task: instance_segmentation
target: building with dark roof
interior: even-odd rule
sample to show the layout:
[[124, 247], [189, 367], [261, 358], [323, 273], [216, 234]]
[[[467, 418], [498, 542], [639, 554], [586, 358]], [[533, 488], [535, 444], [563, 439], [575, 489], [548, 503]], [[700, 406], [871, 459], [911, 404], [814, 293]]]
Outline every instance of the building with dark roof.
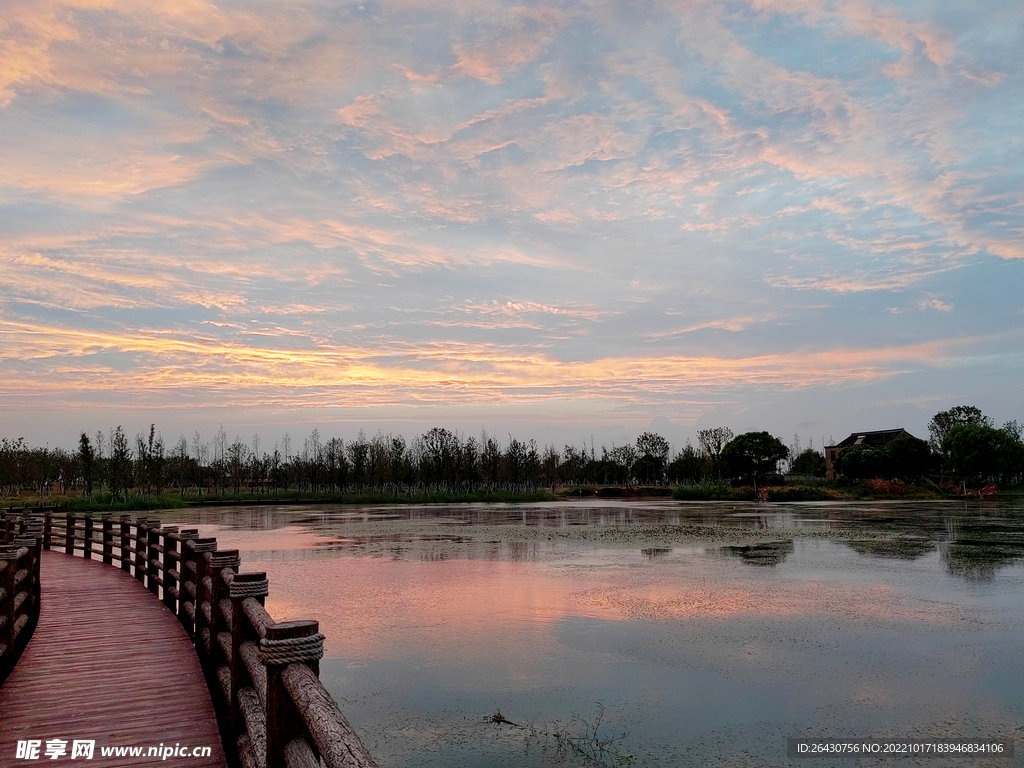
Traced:
[[883, 430], [850, 433], [849, 437], [834, 445], [825, 447], [826, 473], [827, 479], [837, 479], [838, 475], [835, 469], [835, 463], [840, 451], [848, 447], [860, 445], [878, 449], [886, 447], [902, 437], [914, 437], [903, 428]]

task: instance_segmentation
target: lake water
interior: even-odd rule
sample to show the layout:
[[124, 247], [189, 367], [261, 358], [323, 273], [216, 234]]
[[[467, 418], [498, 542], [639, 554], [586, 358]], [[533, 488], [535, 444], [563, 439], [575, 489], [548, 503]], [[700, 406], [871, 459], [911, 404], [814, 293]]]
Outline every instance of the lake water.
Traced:
[[[608, 501], [438, 507], [231, 507], [170, 511], [163, 519], [199, 527], [226, 548], [242, 549], [243, 570], [267, 571], [272, 588], [267, 607], [277, 620], [316, 618], [328, 640], [320, 676], [383, 767], [569, 766], [590, 764], [573, 747], [596, 751], [599, 764], [659, 766], [855, 765], [882, 761], [787, 760], [786, 737], [957, 738], [1015, 739], [1019, 756], [1024, 750], [1024, 502], [753, 504]], [[902, 759], [898, 765], [1018, 765], [1016, 759]], [[519, 726], [492, 721], [496, 712]]]

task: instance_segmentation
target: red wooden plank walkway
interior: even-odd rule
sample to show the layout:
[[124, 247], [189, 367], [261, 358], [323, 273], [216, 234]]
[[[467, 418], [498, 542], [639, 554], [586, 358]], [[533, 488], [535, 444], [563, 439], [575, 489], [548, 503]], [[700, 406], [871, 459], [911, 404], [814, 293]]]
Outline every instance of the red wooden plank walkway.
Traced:
[[[69, 761], [73, 739], [95, 739], [94, 765], [107, 768], [160, 764], [175, 768], [227, 765], [214, 711], [199, 661], [184, 629], [170, 611], [137, 581], [113, 566], [60, 553], [43, 552], [41, 567], [41, 612], [38, 625], [17, 666], [0, 689], [0, 766], [55, 764]], [[166, 746], [212, 747], [212, 757], [146, 757], [146, 748], [162, 744]], [[41, 739], [40, 761], [15, 760], [18, 740]], [[101, 757], [101, 747], [145, 746], [142, 757]], [[66, 739], [68, 754], [55, 761], [45, 756], [46, 739]]]

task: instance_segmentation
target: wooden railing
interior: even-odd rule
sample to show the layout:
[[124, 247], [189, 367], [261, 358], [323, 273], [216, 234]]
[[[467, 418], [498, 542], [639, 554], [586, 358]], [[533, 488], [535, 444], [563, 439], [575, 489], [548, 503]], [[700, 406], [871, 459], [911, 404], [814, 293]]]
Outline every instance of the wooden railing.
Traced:
[[[266, 573], [239, 573], [240, 559], [238, 550], [218, 550], [216, 538], [200, 538], [196, 530], [165, 526], [145, 518], [61, 514], [46, 512], [34, 518], [0, 519], [0, 530], [40, 531], [33, 562], [38, 575], [39, 547], [99, 559], [132, 575], [175, 615], [193, 640], [219, 716], [225, 748], [235, 748], [238, 760], [246, 768], [376, 768], [376, 763], [319, 679], [319, 662], [324, 648], [317, 621], [275, 622], [264, 607], [268, 586]], [[38, 581], [36, 577], [36, 609], [38, 613]]]
[[40, 608], [40, 594], [39, 577], [41, 546], [41, 531], [36, 524], [16, 523], [2, 518], [0, 522], [0, 684], [4, 681], [14, 666], [28, 642], [37, 622]]

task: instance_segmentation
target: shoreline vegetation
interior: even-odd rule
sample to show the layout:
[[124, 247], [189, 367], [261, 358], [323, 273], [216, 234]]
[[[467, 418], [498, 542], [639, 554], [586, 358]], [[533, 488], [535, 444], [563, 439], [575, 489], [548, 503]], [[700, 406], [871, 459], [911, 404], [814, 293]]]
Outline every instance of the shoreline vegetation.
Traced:
[[[197, 494], [195, 488], [185, 492], [139, 493], [115, 498], [110, 494], [41, 497], [34, 494], [0, 500], [0, 508], [43, 508], [75, 513], [92, 512], [100, 513], [157, 511], [210, 506], [305, 505], [335, 504], [358, 506], [409, 506], [435, 504], [517, 504], [594, 499], [758, 502], [778, 503], [791, 502], [907, 501], [977, 498], [976, 494], [965, 495], [931, 484], [907, 484], [895, 481], [870, 481], [855, 483], [824, 481], [819, 483], [764, 486], [756, 491], [752, 486], [733, 487], [725, 483], [704, 483], [674, 486], [587, 486], [513, 490], [471, 490], [457, 491], [405, 489], [392, 492], [370, 491], [339, 493], [314, 493], [299, 491], [283, 491], [256, 493]], [[1000, 491], [995, 498], [1024, 496], [1024, 486]]]
[[509, 436], [507, 444], [483, 432], [479, 439], [436, 426], [408, 442], [400, 435], [359, 433], [355, 439], [323, 438], [317, 428], [298, 447], [287, 433], [268, 452], [257, 434], [246, 444], [238, 437], [231, 443], [222, 426], [209, 444], [198, 433], [168, 446], [154, 425], [130, 441], [122, 427], [79, 437], [77, 451], [29, 446], [24, 439], [0, 439], [0, 507], [49, 505], [75, 512], [145, 511], [208, 504], [397, 504], [524, 503], [576, 498], [670, 498], [680, 501], [838, 502], [865, 499], [935, 499], [992, 493], [1024, 483], [1024, 429], [1014, 420], [999, 428], [975, 407], [959, 405], [932, 418], [927, 442], [898, 429], [900, 435], [881, 446], [856, 435], [828, 449], [829, 461], [821, 449], [802, 446], [796, 434], [790, 447], [768, 432], [733, 433], [727, 426], [698, 430], [698, 447], [689, 442], [674, 454], [668, 441], [658, 433], [644, 432], [631, 443], [597, 449], [593, 442], [559, 448]]

